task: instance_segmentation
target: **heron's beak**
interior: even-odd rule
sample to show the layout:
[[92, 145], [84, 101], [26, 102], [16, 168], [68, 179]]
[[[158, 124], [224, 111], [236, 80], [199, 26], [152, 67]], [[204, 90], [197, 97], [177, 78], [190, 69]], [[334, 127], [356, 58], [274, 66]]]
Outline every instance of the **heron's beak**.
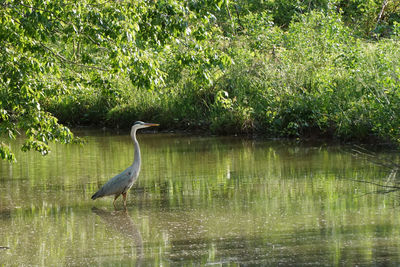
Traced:
[[144, 125], [147, 127], [155, 126], [159, 126], [159, 124], [151, 123], [145, 123]]

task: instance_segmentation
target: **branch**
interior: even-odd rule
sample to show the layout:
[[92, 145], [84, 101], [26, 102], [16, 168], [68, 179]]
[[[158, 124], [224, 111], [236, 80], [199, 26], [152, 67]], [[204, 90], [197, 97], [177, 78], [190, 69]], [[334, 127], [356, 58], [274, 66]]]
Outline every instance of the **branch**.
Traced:
[[360, 182], [374, 185], [385, 188], [395, 189], [400, 190], [400, 186], [398, 186], [392, 185], [394, 186], [389, 185], [385, 185], [373, 182], [362, 180], [350, 179], [350, 181]]
[[99, 46], [100, 46], [100, 43], [94, 40], [91, 36], [87, 35], [84, 35], [84, 37], [85, 37], [91, 41], [93, 43]]
[[354, 146], [358, 149], [353, 149], [351, 150], [355, 153], [351, 154], [356, 157], [361, 155], [362, 156], [367, 157], [372, 163], [388, 168], [392, 170], [395, 169], [399, 170], [400, 169], [400, 165], [392, 160], [390, 159], [382, 159], [373, 154], [369, 151], [359, 146]]
[[[35, 7], [23, 4], [23, 3], [20, 2], [15, 4], [22, 6], [26, 8], [29, 8], [35, 11], [40, 11], [44, 12], [49, 13], [53, 16], [58, 20], [66, 24], [68, 24], [70, 23], [66, 21], [56, 16], [55, 16], [54, 12], [48, 10]], [[8, 4], [8, 6], [13, 6], [10, 4]]]
[[384, 12], [385, 9], [389, 2], [389, 0], [384, 0], [382, 4], [381, 10], [379, 14], [377, 19], [376, 24], [374, 31], [376, 31], [377, 27], [378, 27], [381, 20], [383, 16]]
[[384, 0], [382, 4], [382, 7], [380, 12], [378, 16], [377, 22], [377, 26], [379, 24], [380, 20], [381, 20], [385, 9], [389, 2], [388, 0]]
[[63, 56], [56, 52], [55, 52], [50, 48], [41, 42], [40, 41], [40, 45], [48, 51], [55, 57], [60, 61], [65, 64], [69, 64], [74, 65], [85, 68], [101, 70], [102, 71], [109, 71], [109, 69], [104, 68], [96, 66], [91, 65], [87, 65], [72, 61], [67, 59]]

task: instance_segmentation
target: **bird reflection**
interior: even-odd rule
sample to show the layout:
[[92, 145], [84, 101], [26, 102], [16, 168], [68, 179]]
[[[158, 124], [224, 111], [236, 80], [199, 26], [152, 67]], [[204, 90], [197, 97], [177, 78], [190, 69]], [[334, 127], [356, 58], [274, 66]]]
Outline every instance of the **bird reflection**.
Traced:
[[105, 223], [108, 227], [115, 231], [120, 233], [124, 236], [130, 238], [133, 242], [133, 246], [136, 247], [136, 255], [137, 259], [136, 266], [140, 266], [142, 262], [143, 258], [143, 243], [142, 238], [140, 232], [131, 217], [127, 213], [126, 211], [109, 211], [93, 207], [92, 212], [99, 216]]

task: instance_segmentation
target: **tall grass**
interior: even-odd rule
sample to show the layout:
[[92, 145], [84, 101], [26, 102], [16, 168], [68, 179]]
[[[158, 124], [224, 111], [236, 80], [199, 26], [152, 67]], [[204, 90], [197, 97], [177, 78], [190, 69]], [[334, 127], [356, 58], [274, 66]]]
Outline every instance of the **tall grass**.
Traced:
[[[341, 16], [333, 13], [312, 12], [300, 17], [289, 25], [286, 31], [265, 22], [265, 17], [259, 18], [261, 27], [255, 27], [252, 31], [216, 41], [209, 46], [216, 46], [228, 53], [234, 62], [223, 74], [216, 70], [213, 84], [196, 83], [191, 70], [174, 68], [172, 60], [165, 60], [163, 68], [172, 78], [163, 86], [151, 91], [134, 88], [127, 79], [122, 78], [109, 86], [113, 89], [111, 94], [96, 88], [85, 90], [76, 90], [60, 97], [60, 101], [47, 104], [47, 108], [58, 116], [62, 122], [69, 124], [101, 124], [114, 127], [128, 127], [134, 121], [138, 119], [160, 122], [165, 129], [199, 129], [221, 134], [246, 133], [259, 133], [271, 136], [289, 136], [294, 137], [312, 135], [335, 137], [342, 139], [397, 139], [400, 135], [400, 46], [399, 39], [396, 34], [392, 38], [373, 41], [356, 38], [341, 20]], [[252, 24], [258, 18], [248, 17]], [[241, 23], [246, 24], [245, 17]]]

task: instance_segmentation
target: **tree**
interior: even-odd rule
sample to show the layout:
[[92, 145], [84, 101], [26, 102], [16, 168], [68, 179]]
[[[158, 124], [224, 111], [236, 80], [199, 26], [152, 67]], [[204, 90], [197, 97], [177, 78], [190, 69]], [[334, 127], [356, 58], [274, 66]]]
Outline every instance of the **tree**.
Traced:
[[[165, 75], [159, 68], [158, 56], [163, 53], [180, 38], [191, 45], [207, 38], [205, 21], [194, 23], [198, 18], [183, 1], [96, 1], [92, 0], [78, 1], [50, 1], [32, 0], [24, 1], [2, 0], [0, 4], [0, 135], [13, 138], [24, 133], [25, 141], [22, 150], [35, 150], [45, 155], [49, 152], [49, 142], [71, 143], [78, 140], [68, 128], [60, 124], [52, 114], [42, 109], [44, 102], [68, 91], [69, 86], [105, 86], [108, 80], [122, 75], [129, 78], [135, 86], [150, 89], [163, 82]], [[2, 159], [14, 160], [15, 156], [5, 141], [0, 141], [0, 155]], [[201, 57], [192, 57], [200, 61]]]

